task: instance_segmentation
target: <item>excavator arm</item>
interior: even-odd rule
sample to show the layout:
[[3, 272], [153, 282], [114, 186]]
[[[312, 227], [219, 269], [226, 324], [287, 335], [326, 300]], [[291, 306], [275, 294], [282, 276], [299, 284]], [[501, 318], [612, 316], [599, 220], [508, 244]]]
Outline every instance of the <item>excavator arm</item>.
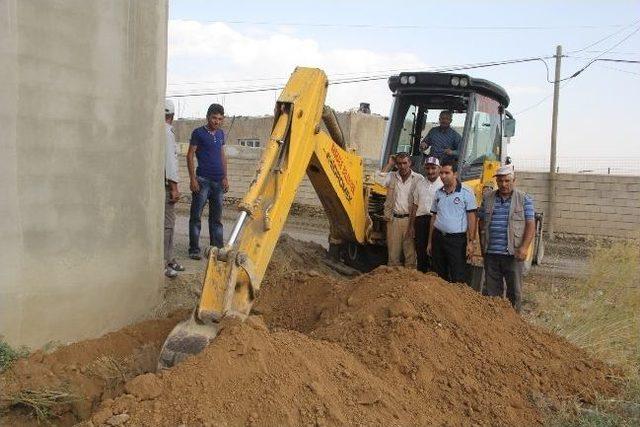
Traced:
[[[199, 303], [189, 319], [177, 325], [166, 340], [160, 355], [159, 368], [171, 367], [189, 355], [198, 353], [216, 336], [222, 318], [229, 316], [245, 319], [249, 314], [253, 302], [259, 293], [264, 274], [287, 218], [297, 190], [306, 173], [319, 197], [331, 225], [330, 236], [332, 240], [344, 240], [365, 243], [367, 230], [371, 223], [366, 210], [362, 157], [344, 149], [345, 144], [333, 112], [324, 105], [328, 83], [325, 73], [319, 69], [298, 68], [294, 71], [276, 104], [273, 129], [257, 169], [256, 174], [239, 206], [240, 215], [224, 248], [211, 248]], [[330, 134], [320, 129], [322, 120]]]

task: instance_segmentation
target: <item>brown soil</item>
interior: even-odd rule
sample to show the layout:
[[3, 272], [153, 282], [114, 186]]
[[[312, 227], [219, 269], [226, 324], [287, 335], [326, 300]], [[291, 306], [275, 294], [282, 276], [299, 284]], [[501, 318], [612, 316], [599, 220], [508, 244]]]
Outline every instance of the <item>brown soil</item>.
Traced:
[[23, 390], [40, 391], [63, 391], [71, 393], [75, 398], [73, 403], [55, 406], [52, 411], [56, 423], [62, 425], [70, 425], [87, 418], [102, 400], [122, 394], [124, 383], [142, 373], [155, 371], [160, 348], [167, 335], [178, 321], [182, 320], [189, 313], [183, 310], [175, 313], [164, 319], [147, 321], [127, 327], [99, 338], [80, 342], [62, 347], [48, 354], [41, 350], [32, 354], [27, 358], [18, 360], [9, 370], [0, 375], [0, 413], [10, 410], [0, 421], [0, 425], [32, 425], [36, 423], [29, 409], [21, 405], [14, 405], [13, 397]]
[[[61, 425], [85, 419], [92, 410], [92, 425], [351, 425], [541, 425], [545, 412], [574, 397], [591, 403], [597, 395], [615, 395], [616, 387], [609, 378], [616, 372], [560, 338], [528, 324], [503, 301], [485, 298], [466, 287], [448, 284], [435, 277], [408, 270], [383, 267], [349, 281], [339, 277], [322, 262], [322, 249], [286, 238], [281, 240], [263, 283], [254, 314], [246, 323], [228, 322], [218, 337], [204, 352], [167, 371], [152, 374], [158, 347], [178, 318], [146, 322], [96, 340], [75, 344], [48, 355], [36, 353], [0, 377], [2, 392], [8, 396], [20, 389], [65, 385], [86, 398], [79, 403], [57, 407]], [[122, 376], [96, 367], [111, 366], [104, 357], [122, 361]], [[1, 422], [30, 420], [14, 409]]]
[[503, 301], [486, 299], [465, 287], [448, 284], [434, 277], [401, 269], [382, 268], [349, 282], [299, 272], [277, 286], [265, 286], [256, 309], [265, 319], [255, 316], [245, 324], [233, 323], [224, 328], [217, 340], [201, 354], [168, 371], [156, 375], [149, 394], [158, 395], [154, 398], [143, 398], [134, 393], [106, 402], [92, 420], [96, 426], [123, 413], [131, 425], [467, 425], [529, 425], [542, 423], [544, 410], [572, 397], [591, 403], [597, 395], [615, 393], [617, 387], [606, 378], [612, 370], [563, 340], [526, 323]]

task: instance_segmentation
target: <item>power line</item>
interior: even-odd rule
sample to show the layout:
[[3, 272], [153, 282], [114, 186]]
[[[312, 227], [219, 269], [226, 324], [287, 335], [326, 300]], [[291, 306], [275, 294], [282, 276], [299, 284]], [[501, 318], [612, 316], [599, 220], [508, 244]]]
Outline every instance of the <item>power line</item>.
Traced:
[[618, 68], [606, 66], [604, 65], [598, 65], [602, 68], [603, 68], [620, 72], [626, 73], [628, 74], [640, 76], [640, 73], [635, 72]]
[[[479, 63], [443, 66], [439, 67], [430, 67], [432, 72], [443, 72], [460, 71], [472, 69], [485, 68], [513, 64], [538, 61], [554, 57], [549, 55], [548, 57], [539, 57], [512, 59]], [[176, 98], [187, 97], [210, 96], [215, 96], [229, 94], [250, 93], [263, 92], [284, 89], [283, 85], [272, 86], [260, 87], [231, 88], [216, 91], [169, 94], [166, 96]], [[329, 82], [330, 85], [346, 84], [364, 82], [379, 80], [385, 80], [389, 77], [387, 72], [391, 70], [387, 70], [384, 75], [373, 75], [358, 77], [340, 79], [336, 79]]]
[[[590, 60], [586, 65], [569, 76], [558, 80], [560, 82], [567, 80], [572, 79], [576, 77], [588, 68], [600, 58], [600, 57], [614, 49], [623, 43], [631, 37], [640, 31], [640, 25], [635, 30], [630, 33], [620, 40], [615, 44], [608, 49], [604, 51]], [[639, 20], [635, 22], [640, 22]]]
[[[599, 58], [595, 60], [597, 61], [595, 62], [609, 62], [624, 63], [635, 64], [640, 63], [640, 60], [626, 60], [622, 59], [604, 58]], [[563, 57], [578, 59], [591, 59], [591, 58], [571, 56], [567, 55], [563, 55]]]
[[403, 25], [387, 24], [350, 23], [286, 22], [234, 20], [196, 20], [192, 19], [186, 20], [178, 19], [173, 21], [187, 21], [206, 23], [217, 23], [247, 25], [274, 26], [290, 26], [303, 27], [326, 28], [343, 28], [366, 29], [396, 29], [419, 30], [480, 30], [484, 31], [505, 30], [513, 31], [514, 30], [549, 30], [572, 29], [586, 29], [615, 28], [624, 27], [624, 24], [584, 25], [535, 26], [449, 26], [401, 24]]
[[567, 52], [567, 54], [573, 53], [577, 53], [582, 52], [612, 37], [613, 37], [626, 29], [630, 28], [634, 26], [638, 23], [640, 23], [640, 19], [639, 19], [629, 24], [624, 26], [619, 30], [608, 35], [580, 49]]

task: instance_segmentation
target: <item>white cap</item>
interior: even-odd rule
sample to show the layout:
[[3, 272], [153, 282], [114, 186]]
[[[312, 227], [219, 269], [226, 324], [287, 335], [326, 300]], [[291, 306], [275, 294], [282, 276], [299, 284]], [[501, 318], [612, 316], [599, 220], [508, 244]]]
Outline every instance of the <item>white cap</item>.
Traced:
[[504, 165], [499, 168], [496, 172], [494, 176], [514, 175], [514, 169], [513, 165], [509, 164], [510, 165]]
[[165, 102], [165, 115], [175, 114], [175, 108], [174, 104], [172, 100], [166, 99]]
[[426, 164], [432, 164], [438, 166], [440, 166], [440, 162], [438, 158], [431, 156], [432, 157], [427, 157], [424, 162]]

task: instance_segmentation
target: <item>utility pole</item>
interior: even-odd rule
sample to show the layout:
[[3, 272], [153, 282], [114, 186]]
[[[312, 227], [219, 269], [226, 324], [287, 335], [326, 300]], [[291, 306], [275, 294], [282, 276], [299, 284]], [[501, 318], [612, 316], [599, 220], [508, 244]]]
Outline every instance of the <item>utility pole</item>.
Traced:
[[551, 142], [549, 180], [548, 182], [549, 186], [548, 190], [549, 194], [548, 203], [548, 226], [547, 230], [549, 240], [554, 240], [555, 236], [556, 204], [557, 161], [556, 155], [557, 151], [557, 132], [558, 110], [560, 87], [560, 78], [562, 51], [562, 45], [556, 46], [555, 65], [554, 92], [553, 104]]

